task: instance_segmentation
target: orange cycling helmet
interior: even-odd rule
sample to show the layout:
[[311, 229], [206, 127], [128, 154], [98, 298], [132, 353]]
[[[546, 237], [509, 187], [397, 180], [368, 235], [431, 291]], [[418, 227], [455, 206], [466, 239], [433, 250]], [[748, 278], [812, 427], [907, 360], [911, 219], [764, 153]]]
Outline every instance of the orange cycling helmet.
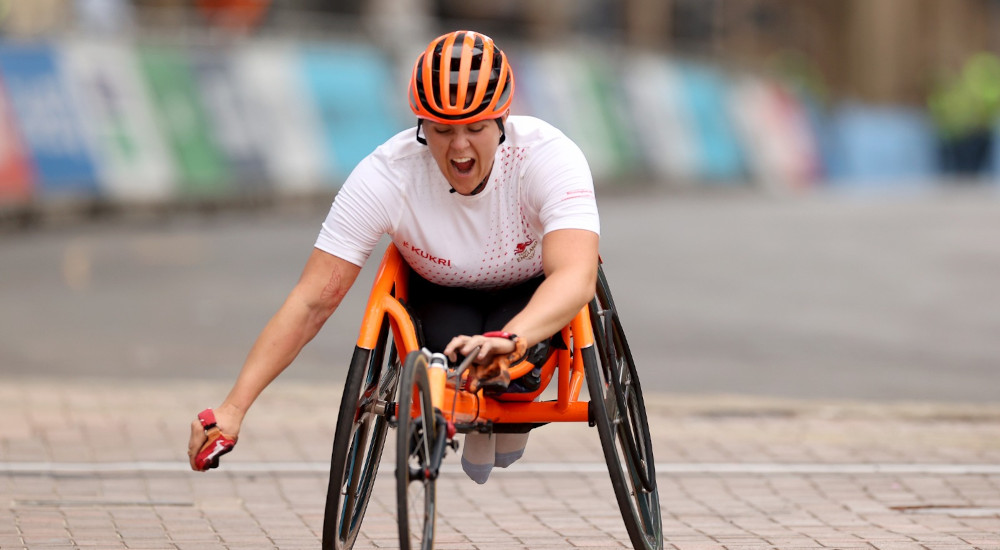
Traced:
[[488, 119], [498, 119], [510, 108], [514, 87], [514, 80], [512, 71], [505, 55], [487, 35], [471, 31], [455, 31], [434, 39], [415, 62], [409, 89], [409, 102], [412, 110], [419, 119], [426, 119], [445, 124], [465, 124]]

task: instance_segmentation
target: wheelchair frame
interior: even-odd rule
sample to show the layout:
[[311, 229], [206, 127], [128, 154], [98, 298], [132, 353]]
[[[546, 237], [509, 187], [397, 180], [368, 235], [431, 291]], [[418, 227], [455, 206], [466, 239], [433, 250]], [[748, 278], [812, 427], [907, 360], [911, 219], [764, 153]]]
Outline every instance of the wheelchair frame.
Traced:
[[[662, 549], [662, 528], [651, 441], [638, 376], [601, 267], [595, 297], [561, 332], [567, 349], [557, 349], [542, 367], [542, 384], [535, 392], [491, 397], [462, 390], [462, 367], [453, 370], [438, 364], [427, 350], [421, 350], [412, 318], [405, 307], [409, 268], [394, 245], [389, 244], [376, 275], [347, 377], [336, 426], [323, 532], [323, 550], [351, 548], [356, 540], [371, 493], [389, 427], [397, 428], [397, 499], [401, 548], [432, 548], [436, 510], [435, 483], [440, 463], [448, 447], [457, 448], [453, 434], [471, 431], [515, 431], [554, 422], [584, 422], [597, 426], [616, 497], [634, 547], [646, 549]], [[536, 401], [554, 377], [557, 383], [555, 400]], [[529, 364], [511, 368], [512, 380], [524, 374], [533, 367]], [[592, 397], [589, 402], [578, 399], [585, 382]], [[416, 487], [419, 498], [411, 494]]]

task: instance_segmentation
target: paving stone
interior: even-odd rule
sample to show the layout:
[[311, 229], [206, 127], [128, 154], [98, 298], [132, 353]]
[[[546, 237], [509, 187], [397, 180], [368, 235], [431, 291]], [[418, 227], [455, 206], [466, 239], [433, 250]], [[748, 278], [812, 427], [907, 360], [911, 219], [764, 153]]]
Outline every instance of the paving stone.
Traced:
[[[990, 406], [740, 400], [730, 397], [649, 395], [647, 403], [656, 454], [665, 548], [681, 550], [847, 548], [925, 549], [1000, 548], [1000, 471], [987, 468], [1000, 462], [1000, 410]], [[317, 548], [322, 528], [328, 461], [340, 388], [334, 385], [280, 383], [268, 390], [248, 418], [236, 452], [226, 457], [220, 469], [206, 474], [184, 471], [188, 417], [225, 393], [226, 385], [199, 381], [107, 384], [82, 380], [0, 379], [0, 494], [0, 549], [74, 548], [221, 549], [238, 548]], [[487, 485], [475, 485], [460, 472], [456, 456], [450, 456], [438, 481], [437, 548], [622, 548], [631, 546], [605, 467], [596, 430], [583, 425], [549, 425], [533, 433], [523, 460], [508, 469], [495, 471]], [[397, 547], [393, 444], [390, 440], [356, 548]], [[924, 466], [971, 466], [968, 472]], [[57, 467], [75, 464], [81, 469], [62, 473]]]

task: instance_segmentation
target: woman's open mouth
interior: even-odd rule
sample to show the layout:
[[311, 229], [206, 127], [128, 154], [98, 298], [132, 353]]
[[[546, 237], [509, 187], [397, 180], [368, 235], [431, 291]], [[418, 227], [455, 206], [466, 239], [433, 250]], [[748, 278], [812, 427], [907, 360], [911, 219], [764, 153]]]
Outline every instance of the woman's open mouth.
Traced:
[[455, 169], [461, 174], [467, 174], [471, 172], [473, 167], [475, 163], [475, 159], [468, 157], [464, 157], [462, 158], [452, 159], [450, 162]]

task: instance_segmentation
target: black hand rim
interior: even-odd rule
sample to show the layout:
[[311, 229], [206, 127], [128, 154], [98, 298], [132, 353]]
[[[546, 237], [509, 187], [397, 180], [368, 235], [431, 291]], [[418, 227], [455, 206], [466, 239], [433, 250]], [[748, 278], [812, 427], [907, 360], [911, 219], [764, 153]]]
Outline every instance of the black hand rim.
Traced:
[[[607, 378], [612, 384], [619, 413], [626, 415], [627, 422], [622, 425], [626, 445], [625, 449], [633, 463], [641, 466], [635, 469], [642, 487], [645, 491], [652, 491], [656, 488], [655, 468], [649, 431], [644, 412], [645, 406], [639, 380], [628, 344], [623, 330], [602, 268], [599, 268], [597, 299], [591, 304], [591, 314], [599, 316], [592, 322], [597, 326], [603, 326], [603, 342], [599, 342], [600, 359]], [[595, 340], [599, 337], [595, 329]]]
[[389, 324], [385, 318], [374, 350], [356, 349], [346, 381], [336, 428], [324, 520], [322, 550], [333, 550], [353, 547], [371, 496], [389, 424], [385, 416], [374, 412], [370, 406], [376, 402], [389, 403], [394, 399], [399, 371], [398, 356], [388, 334]]

